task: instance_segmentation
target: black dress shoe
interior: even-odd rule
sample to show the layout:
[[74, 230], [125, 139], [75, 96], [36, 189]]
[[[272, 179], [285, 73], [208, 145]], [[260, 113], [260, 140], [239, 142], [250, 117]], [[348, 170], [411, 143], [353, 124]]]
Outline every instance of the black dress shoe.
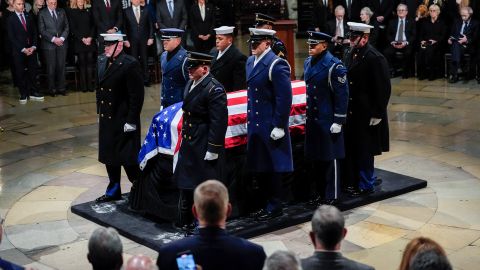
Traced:
[[360, 189], [355, 191], [351, 193], [350, 192], [350, 197], [357, 197], [371, 194], [375, 192], [375, 189], [373, 188], [369, 189]]
[[256, 219], [257, 218], [260, 216], [261, 216], [267, 213], [265, 209], [261, 209], [256, 211], [255, 211], [249, 214], [248, 213], [248, 217]]
[[449, 83], [454, 83], [458, 82], [458, 76], [454, 75], [451, 75], [449, 79]]
[[267, 221], [277, 217], [279, 217], [283, 215], [283, 211], [282, 208], [278, 208], [271, 211], [264, 210], [264, 213], [256, 218], [256, 220], [261, 221]]
[[343, 190], [345, 193], [350, 193], [356, 190], [357, 189], [353, 186], [346, 186], [348, 187], [344, 187]]
[[378, 186], [382, 184], [383, 183], [383, 179], [382, 178], [376, 177], [373, 184], [375, 185], [373, 186]]
[[66, 91], [59, 91], [58, 94], [64, 96], [66, 96], [66, 94], [67, 96]]
[[318, 196], [312, 199], [307, 202], [307, 206], [311, 208], [315, 208], [315, 209], [319, 207], [322, 203], [322, 199], [321, 196]]
[[49, 92], [49, 94], [51, 97], [55, 97], [56, 96], [56, 92]]
[[338, 199], [324, 199], [323, 201], [322, 199], [322, 204], [327, 205], [337, 205], [338, 201]]
[[120, 200], [122, 199], [121, 195], [117, 196], [113, 196], [103, 195], [99, 197], [94, 201], [97, 203], [102, 203], [114, 201]]

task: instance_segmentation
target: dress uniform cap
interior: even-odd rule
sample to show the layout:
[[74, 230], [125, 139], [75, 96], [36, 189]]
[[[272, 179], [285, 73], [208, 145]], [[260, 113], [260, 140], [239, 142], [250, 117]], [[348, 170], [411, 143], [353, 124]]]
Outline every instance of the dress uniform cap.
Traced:
[[255, 27], [259, 27], [266, 24], [271, 25], [273, 26], [276, 20], [276, 19], [272, 17], [265, 14], [260, 13], [256, 13], [255, 16]]
[[251, 36], [249, 40], [246, 41], [254, 43], [252, 42], [260, 41], [265, 39], [269, 39], [273, 38], [273, 37], [276, 32], [275, 30], [265, 29], [249, 28], [250, 34]]
[[160, 29], [161, 33], [161, 40], [169, 40], [173, 38], [181, 38], [184, 32], [185, 31], [180, 29], [174, 28], [163, 28], [165, 29]]
[[361, 35], [365, 33], [370, 33], [370, 29], [374, 27], [372, 26], [367, 24], [361, 23], [352, 22], [348, 22], [347, 25], [349, 26], [350, 30], [350, 36], [355, 35]]
[[100, 34], [104, 39], [105, 42], [112, 42], [123, 41], [123, 37], [127, 35], [120, 33], [122, 32], [118, 32], [116, 33], [106, 33]]
[[235, 27], [233, 26], [222, 26], [214, 29], [217, 35], [221, 35], [232, 34], [234, 30]]
[[318, 44], [322, 42], [327, 42], [331, 41], [332, 37], [329, 35], [325, 33], [321, 32], [307, 31], [307, 32], [309, 36], [307, 42], [309, 44]]
[[190, 68], [196, 67], [200, 65], [211, 65], [211, 62], [213, 58], [213, 56], [207, 54], [196, 52], [191, 51], [187, 52], [187, 67]]

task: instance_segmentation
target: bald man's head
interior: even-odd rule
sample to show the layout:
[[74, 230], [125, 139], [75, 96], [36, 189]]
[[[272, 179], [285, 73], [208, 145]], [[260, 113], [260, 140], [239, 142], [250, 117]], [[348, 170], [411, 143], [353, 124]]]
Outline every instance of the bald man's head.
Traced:
[[194, 204], [196, 211], [197, 217], [201, 223], [203, 222], [207, 225], [218, 225], [225, 222], [230, 211], [228, 191], [224, 184], [216, 180], [208, 180], [197, 186], [194, 192]]
[[136, 255], [130, 258], [127, 263], [125, 270], [153, 270], [157, 269], [156, 265], [155, 264], [151, 259], [150, 257], [140, 254], [141, 255]]

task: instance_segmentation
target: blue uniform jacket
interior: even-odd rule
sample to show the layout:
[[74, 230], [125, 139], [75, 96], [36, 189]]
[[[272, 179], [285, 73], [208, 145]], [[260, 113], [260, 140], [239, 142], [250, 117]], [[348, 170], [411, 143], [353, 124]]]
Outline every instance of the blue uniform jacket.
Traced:
[[[346, 115], [348, 104], [348, 84], [346, 75], [347, 71], [342, 62], [327, 51], [325, 55], [313, 66], [311, 66], [312, 57], [308, 57], [305, 61], [304, 68], [307, 95], [305, 149], [305, 155], [308, 159], [313, 161], [320, 160], [326, 161], [340, 158], [344, 158], [345, 154], [343, 132], [332, 134], [330, 131], [331, 124], [335, 123], [343, 125], [346, 120]], [[331, 75], [331, 88], [328, 83], [329, 71], [332, 66]]]
[[187, 52], [184, 48], [180, 48], [174, 56], [167, 62], [167, 51], [164, 51], [161, 56], [162, 85], [161, 104], [164, 108], [183, 100], [183, 92], [186, 85], [189, 79], [188, 70], [186, 66]]
[[225, 230], [217, 227], [200, 228], [197, 234], [165, 245], [160, 248], [157, 263], [159, 269], [177, 269], [176, 258], [180, 252], [190, 251], [193, 255], [196, 264], [201, 265], [203, 269], [214, 270], [262, 270], [266, 256], [262, 247], [241, 238], [228, 235]]
[[[290, 68], [287, 62], [277, 56], [270, 50], [260, 61], [254, 68], [253, 64], [255, 59], [254, 55], [249, 57], [246, 64], [247, 86], [248, 103], [247, 108], [247, 159], [249, 169], [253, 172], [289, 172], [293, 171], [292, 153], [289, 129], [289, 119], [292, 102], [292, 93], [290, 77]], [[270, 138], [271, 131], [275, 127], [282, 128], [286, 131], [283, 138], [276, 140]], [[270, 66], [275, 62], [272, 68], [270, 73]], [[271, 76], [270, 81], [269, 72]]]

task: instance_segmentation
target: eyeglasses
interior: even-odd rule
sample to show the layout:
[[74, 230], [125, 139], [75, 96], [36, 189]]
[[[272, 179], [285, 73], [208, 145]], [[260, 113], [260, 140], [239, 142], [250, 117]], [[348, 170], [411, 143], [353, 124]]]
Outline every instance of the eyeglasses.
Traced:
[[397, 9], [397, 12], [401, 12], [408, 11], [406, 9]]
[[429, 12], [439, 12], [436, 10], [429, 10]]

